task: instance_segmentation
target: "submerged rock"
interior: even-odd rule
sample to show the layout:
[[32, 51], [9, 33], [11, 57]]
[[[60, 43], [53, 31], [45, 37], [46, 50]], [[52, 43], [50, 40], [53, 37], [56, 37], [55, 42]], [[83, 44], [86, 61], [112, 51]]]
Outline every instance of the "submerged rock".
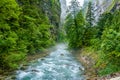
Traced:
[[26, 70], [29, 65], [25, 64], [21, 66], [20, 69], [21, 70]]
[[46, 59], [42, 58], [41, 61], [42, 61]]
[[34, 72], [40, 72], [38, 70], [34, 69], [30, 71]]
[[22, 70], [26, 70], [28, 68], [25, 66], [23, 66], [19, 69]]
[[64, 54], [59, 54], [62, 56], [64, 56]]

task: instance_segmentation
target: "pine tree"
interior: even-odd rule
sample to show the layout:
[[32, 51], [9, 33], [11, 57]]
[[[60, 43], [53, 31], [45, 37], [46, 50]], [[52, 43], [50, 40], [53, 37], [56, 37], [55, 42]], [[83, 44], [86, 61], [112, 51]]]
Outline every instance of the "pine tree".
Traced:
[[90, 44], [91, 39], [94, 37], [95, 33], [94, 32], [94, 28], [96, 28], [92, 26], [94, 26], [94, 9], [91, 1], [90, 3], [89, 1], [88, 5], [88, 9], [86, 15], [86, 24], [84, 36], [84, 45], [89, 46]]
[[76, 44], [77, 42], [76, 47], [82, 47], [83, 45], [84, 34], [85, 28], [85, 22], [82, 12], [82, 10], [80, 10], [76, 16], [75, 20], [76, 22], [76, 26], [75, 24], [76, 28]]
[[22, 47], [18, 45], [19, 37], [19, 35], [17, 34], [19, 27], [20, 29], [19, 22], [20, 8], [18, 4], [17, 4], [15, 0], [0, 0], [0, 12], [1, 10], [0, 15], [0, 65], [1, 63], [0, 68], [4, 70], [5, 68], [9, 70], [10, 69], [14, 69], [19, 65], [17, 65], [19, 61], [24, 60], [24, 58], [26, 54], [24, 53], [18, 48]]
[[86, 15], [87, 26], [85, 27], [92, 27], [94, 24], [95, 17], [94, 16], [94, 10], [92, 2], [89, 2], [88, 5], [88, 7]]
[[72, 15], [74, 17], [75, 19], [75, 17], [79, 11], [80, 9], [80, 5], [78, 0], [73, 0], [70, 2], [71, 4], [69, 7], [69, 11]]
[[67, 35], [67, 36], [69, 42], [69, 46], [72, 48], [79, 48], [83, 46], [83, 41], [84, 27], [85, 22], [81, 9], [76, 16], [75, 15], [75, 19], [72, 14], [69, 14], [66, 19], [65, 28]]
[[[104, 75], [120, 71], [120, 66], [119, 68], [120, 64], [120, 25], [119, 27], [120, 21], [120, 11], [116, 11], [112, 13], [108, 13], [104, 14], [100, 20], [101, 21], [97, 24], [100, 30], [98, 31], [101, 32], [102, 32], [101, 38], [98, 40], [101, 40], [100, 47], [99, 47], [101, 52], [99, 57], [98, 64], [99, 67], [102, 67], [102, 68], [99, 72], [100, 75]], [[104, 68], [103, 66], [101, 66], [101, 64], [105, 64]]]

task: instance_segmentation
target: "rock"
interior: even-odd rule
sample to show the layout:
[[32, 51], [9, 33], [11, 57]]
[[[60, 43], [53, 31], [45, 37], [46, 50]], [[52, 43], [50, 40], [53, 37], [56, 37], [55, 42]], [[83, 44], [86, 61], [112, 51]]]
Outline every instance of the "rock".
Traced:
[[23, 64], [23, 66], [30, 66], [27, 64]]
[[34, 72], [40, 72], [38, 70], [34, 69], [30, 71]]
[[27, 68], [27, 66], [23, 66], [19, 69], [22, 70], [26, 70]]
[[79, 67], [79, 71], [80, 70], [84, 71], [85, 69], [83, 67]]
[[0, 80], [16, 80], [16, 75], [9, 75], [11, 76], [7, 76], [2, 79], [0, 77]]
[[14, 75], [10, 77], [12, 78], [10, 79], [15, 80], [16, 78], [16, 76]]
[[59, 54], [62, 56], [64, 56], [64, 54]]
[[110, 79], [111, 80], [120, 80], [120, 77], [118, 77]]
[[42, 58], [41, 61], [42, 61], [46, 59]]

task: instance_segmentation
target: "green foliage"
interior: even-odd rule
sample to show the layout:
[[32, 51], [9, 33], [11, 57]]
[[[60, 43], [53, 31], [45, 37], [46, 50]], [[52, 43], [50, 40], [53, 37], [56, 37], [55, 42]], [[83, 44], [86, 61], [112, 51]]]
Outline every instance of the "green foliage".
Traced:
[[[16, 52], [10, 52], [12, 53], [0, 55], [1, 58], [0, 61], [2, 65], [1, 66], [2, 69], [9, 69], [7, 70], [12, 69], [16, 69], [18, 66], [19, 62], [21, 62], [25, 60], [25, 54], [24, 53]], [[2, 59], [4, 60], [1, 60]]]
[[91, 1], [88, 3], [88, 7], [86, 15], [86, 19], [87, 23], [86, 27], [92, 27], [94, 23], [94, 17], [95, 19], [94, 14], [94, 10], [92, 2]]
[[[120, 37], [120, 11], [118, 10], [117, 10], [114, 12], [105, 13], [101, 15], [97, 23], [95, 25], [94, 18], [94, 10], [93, 6], [91, 2], [89, 2], [88, 7], [88, 9], [86, 15], [86, 23], [82, 15], [81, 10], [76, 16], [75, 11], [77, 10], [73, 10], [76, 8], [72, 8], [73, 14], [72, 12], [67, 16], [65, 25], [65, 29], [67, 36], [70, 48], [80, 48], [84, 46], [91, 48], [95, 48], [93, 49], [97, 51], [98, 58], [96, 62], [96, 68], [98, 68], [99, 72], [98, 71], [99, 75], [104, 75], [119, 71], [120, 71]], [[75, 4], [74, 6], [76, 7]]]
[[[52, 0], [51, 4], [50, 2], [51, 5], [48, 4], [49, 0], [44, 2], [40, 0], [35, 0], [37, 1], [31, 0], [17, 0], [17, 2], [14, 0], [0, 0], [0, 65], [0, 69], [5, 70], [13, 70], [17, 68], [21, 61], [25, 60], [26, 56], [32, 54], [42, 51], [46, 48], [55, 43], [55, 37], [57, 36], [55, 28], [57, 29], [59, 24], [59, 11], [57, 12], [55, 11], [59, 10], [60, 5], [58, 4], [59, 2], [54, 0]], [[50, 14], [46, 13], [46, 9], [43, 7], [45, 2], [48, 6], [54, 8], [49, 10], [51, 10], [50, 13], [52, 12], [55, 14]], [[57, 8], [54, 6], [57, 5]], [[55, 2], [53, 3], [52, 3], [53, 1]], [[50, 20], [54, 20], [54, 22], [53, 21]], [[56, 25], [54, 24], [58, 24]]]
[[[73, 12], [67, 16], [65, 25], [65, 29], [67, 36], [70, 48], [80, 48], [84, 46], [92, 48], [97, 51], [98, 58], [96, 62], [96, 67], [99, 68], [99, 75], [104, 75], [119, 71], [120, 71], [120, 37], [120, 11], [118, 10], [114, 11], [116, 12], [103, 13], [100, 17], [97, 23], [95, 25], [94, 16], [94, 10], [93, 6], [91, 2], [89, 2], [88, 5], [88, 9], [87, 11], [85, 20], [84, 19], [82, 16], [81, 10], [76, 16], [75, 12], [76, 10], [75, 8], [71, 8], [74, 10], [72, 10]], [[75, 4], [74, 6], [76, 7]], [[85, 21], [86, 20], [86, 23]]]
[[66, 37], [64, 29], [64, 27], [63, 27], [59, 29], [58, 37], [58, 41], [61, 42], [66, 42]]
[[[18, 4], [17, 4], [15, 0], [6, 0], [8, 1], [1, 0], [0, 3], [0, 12], [1, 10], [0, 17], [1, 17], [0, 20], [0, 58], [1, 56], [0, 62], [1, 66], [0, 64], [0, 68], [5, 69], [5, 68], [10, 69], [15, 69], [17, 66], [17, 61], [21, 61], [25, 55], [26, 54], [22, 55], [24, 54], [19, 50], [18, 51], [18, 46], [17, 44], [19, 40], [19, 37], [17, 33], [19, 26], [19, 21], [18, 23], [20, 13], [20, 9]], [[21, 55], [23, 56], [20, 56]]]
[[[97, 37], [100, 39], [105, 28], [106, 27], [108, 27], [104, 25], [107, 25], [107, 21], [112, 19], [112, 14], [110, 13], [105, 13], [101, 15], [97, 23], [97, 27], [96, 25], [98, 31], [97, 32]], [[108, 25], [110, 25], [111, 22], [109, 21]]]
[[120, 71], [119, 67], [115, 65], [109, 63], [105, 68], [99, 71], [100, 76], [104, 76], [103, 75], [115, 73], [115, 72]]
[[75, 18], [71, 15], [73, 14], [69, 14], [66, 19], [65, 28], [67, 35], [68, 40], [69, 42], [69, 46], [72, 48], [77, 48], [82, 47], [83, 43], [83, 39], [84, 29], [84, 25], [85, 23], [82, 13], [81, 9], [76, 16]]
[[86, 14], [86, 18], [85, 16], [86, 20], [85, 28], [84, 37], [84, 45], [86, 46], [90, 46], [91, 45], [90, 41], [92, 40], [90, 39], [94, 39], [96, 34], [97, 29], [96, 28], [95, 26], [94, 28], [94, 22], [95, 24], [94, 17], [95, 19], [94, 14], [94, 10], [92, 2], [89, 2], [88, 5], [87, 13]]
[[[33, 54], [39, 51], [45, 50], [43, 49], [47, 47], [54, 43], [54, 37], [56, 36], [51, 34], [51, 30], [50, 29], [54, 28], [52, 27], [54, 26], [50, 25], [49, 18], [44, 13], [42, 10], [42, 6], [41, 8], [37, 8], [40, 6], [37, 6], [37, 3], [42, 4], [42, 1], [31, 1], [27, 3], [24, 1], [19, 1], [25, 4], [20, 5], [22, 6], [22, 14], [20, 15], [20, 19], [19, 21], [21, 25], [21, 27], [24, 33], [19, 33], [22, 35], [21, 38], [22, 39], [26, 42], [27, 50], [28, 50], [28, 54]], [[34, 4], [31, 4], [32, 3]]]
[[106, 31], [106, 29], [103, 34], [102, 39], [105, 39], [103, 40], [102, 41], [101, 47], [102, 51], [106, 52], [104, 51], [109, 51], [109, 52], [113, 51], [116, 45], [117, 45], [116, 42], [115, 37], [117, 34], [117, 32], [112, 29], [110, 29]]
[[[98, 30], [102, 32], [101, 40], [100, 49], [101, 53], [102, 53], [104, 54], [100, 55], [100, 57], [98, 61], [98, 64], [100, 60], [101, 62], [102, 63], [97, 66], [99, 66], [104, 63], [106, 63], [106, 67], [105, 65], [99, 72], [100, 76], [101, 75], [109, 74], [115, 72], [120, 71], [120, 67], [119, 69], [120, 63], [120, 58], [119, 60], [120, 56], [120, 31], [119, 29], [120, 19], [117, 17], [120, 16], [120, 11], [115, 11], [115, 12], [111, 14], [109, 13], [103, 16], [107, 16], [108, 17], [104, 17], [101, 19], [106, 21], [106, 22], [102, 24], [101, 25], [99, 21], [98, 27], [99, 26], [102, 25], [103, 27], [101, 31], [100, 29]], [[103, 22], [102, 20], [101, 22]]]

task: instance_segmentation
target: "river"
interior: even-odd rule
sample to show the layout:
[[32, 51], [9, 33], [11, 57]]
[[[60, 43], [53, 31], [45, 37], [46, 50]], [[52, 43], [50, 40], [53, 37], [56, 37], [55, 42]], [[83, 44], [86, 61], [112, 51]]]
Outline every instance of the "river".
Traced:
[[16, 77], [17, 79], [15, 80], [85, 80], [84, 76], [83, 75], [84, 71], [84, 67], [76, 60], [67, 48], [67, 44], [58, 44], [58, 45], [54, 47], [54, 51], [53, 49], [48, 56], [43, 59], [39, 59], [35, 61], [36, 62], [30, 64], [26, 70], [18, 70], [16, 73]]

